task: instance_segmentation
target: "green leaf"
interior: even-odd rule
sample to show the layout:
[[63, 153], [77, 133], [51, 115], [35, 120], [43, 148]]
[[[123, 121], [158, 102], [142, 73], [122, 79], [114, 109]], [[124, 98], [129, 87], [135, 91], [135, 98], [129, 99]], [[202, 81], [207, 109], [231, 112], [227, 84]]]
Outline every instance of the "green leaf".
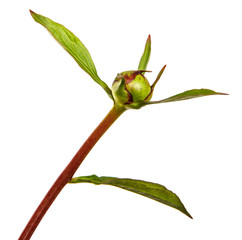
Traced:
[[70, 31], [62, 25], [53, 21], [50, 19], [41, 15], [37, 14], [34, 12], [30, 10], [30, 12], [35, 21], [39, 23], [44, 26], [61, 46], [69, 53], [83, 70], [90, 75], [92, 79], [96, 82], [104, 89], [111, 99], [113, 99], [112, 95], [111, 90], [106, 83], [101, 80], [98, 75], [94, 64], [90, 54], [89, 52], [82, 42]]
[[99, 185], [100, 184], [110, 185], [124, 189], [141, 195], [157, 201], [166, 205], [174, 208], [180, 211], [189, 217], [192, 218], [190, 214], [189, 214], [180, 200], [176, 194], [167, 189], [163, 186], [159, 184], [140, 180], [136, 180], [127, 178], [103, 177], [99, 177], [95, 175], [92, 175], [88, 176], [83, 176], [74, 178], [69, 182], [72, 183], [91, 183]]
[[150, 34], [147, 39], [144, 51], [139, 63], [138, 70], [146, 70], [147, 66], [147, 65], [149, 61], [151, 50], [151, 39]]
[[192, 89], [194, 90], [189, 90], [184, 92], [170, 97], [162, 100], [157, 101], [143, 102], [143, 106], [145, 105], [152, 104], [163, 103], [179, 101], [191, 99], [199, 97], [207, 96], [212, 95], [229, 95], [225, 93], [216, 92], [212, 90], [206, 89]]
[[156, 79], [152, 85], [151, 86], [151, 91], [149, 95], [147, 97], [144, 102], [147, 101], [148, 101], [152, 98], [154, 90], [155, 87], [163, 73], [166, 67], [166, 65], [164, 65], [162, 69], [160, 71]]
[[163, 73], [166, 67], [166, 65], [164, 65], [162, 69], [160, 71], [154, 83], [151, 85], [152, 91], [154, 90], [155, 86], [159, 80]]

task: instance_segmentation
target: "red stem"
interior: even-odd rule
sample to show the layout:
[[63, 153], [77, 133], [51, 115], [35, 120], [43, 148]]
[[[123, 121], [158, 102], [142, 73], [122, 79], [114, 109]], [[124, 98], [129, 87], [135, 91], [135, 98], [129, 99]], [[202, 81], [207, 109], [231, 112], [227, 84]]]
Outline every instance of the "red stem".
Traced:
[[125, 110], [123, 108], [117, 107], [116, 108], [115, 104], [111, 110], [103, 120], [92, 133], [79, 150], [76, 154], [71, 161], [60, 175], [50, 189], [34, 213], [23, 231], [18, 240], [29, 240], [40, 222], [49, 208], [63, 188], [69, 182], [76, 171], [87, 155], [96, 143], [106, 131], [115, 121]]

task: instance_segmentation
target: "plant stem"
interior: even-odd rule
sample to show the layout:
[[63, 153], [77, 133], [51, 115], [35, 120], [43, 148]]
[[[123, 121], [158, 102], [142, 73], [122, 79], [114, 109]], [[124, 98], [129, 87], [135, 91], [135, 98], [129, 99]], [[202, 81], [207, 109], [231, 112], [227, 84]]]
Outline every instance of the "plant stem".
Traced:
[[73, 158], [54, 183], [38, 207], [29, 221], [19, 238], [19, 240], [29, 240], [40, 222], [43, 217], [49, 208], [63, 188], [69, 182], [76, 171], [87, 155], [93, 147], [105, 132], [125, 110], [125, 109], [115, 105], [103, 120], [92, 133], [79, 150]]

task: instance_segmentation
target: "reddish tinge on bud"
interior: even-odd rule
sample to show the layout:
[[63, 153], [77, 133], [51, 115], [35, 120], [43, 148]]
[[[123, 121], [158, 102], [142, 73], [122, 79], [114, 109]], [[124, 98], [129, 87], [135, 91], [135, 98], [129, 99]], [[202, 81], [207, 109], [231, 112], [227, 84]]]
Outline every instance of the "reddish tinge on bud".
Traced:
[[118, 74], [114, 81], [112, 85], [112, 93], [116, 104], [127, 105], [126, 107], [128, 107], [128, 105], [133, 105], [138, 102], [141, 101], [150, 100], [151, 94], [151, 87], [148, 81], [144, 75], [142, 73], [147, 72], [145, 71], [137, 70], [139, 71], [126, 71]]

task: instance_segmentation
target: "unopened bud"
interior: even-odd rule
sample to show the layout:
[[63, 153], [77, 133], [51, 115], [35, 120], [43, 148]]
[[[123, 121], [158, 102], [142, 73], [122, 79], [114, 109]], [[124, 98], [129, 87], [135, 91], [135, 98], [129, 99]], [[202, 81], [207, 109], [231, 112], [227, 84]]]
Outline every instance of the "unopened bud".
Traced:
[[135, 106], [135, 103], [137, 103], [140, 101], [150, 100], [151, 91], [151, 87], [148, 81], [144, 75], [142, 73], [146, 71], [127, 71], [119, 74], [118, 74], [113, 83], [112, 88], [112, 92], [115, 102], [119, 104], [126, 105], [131, 105]]

